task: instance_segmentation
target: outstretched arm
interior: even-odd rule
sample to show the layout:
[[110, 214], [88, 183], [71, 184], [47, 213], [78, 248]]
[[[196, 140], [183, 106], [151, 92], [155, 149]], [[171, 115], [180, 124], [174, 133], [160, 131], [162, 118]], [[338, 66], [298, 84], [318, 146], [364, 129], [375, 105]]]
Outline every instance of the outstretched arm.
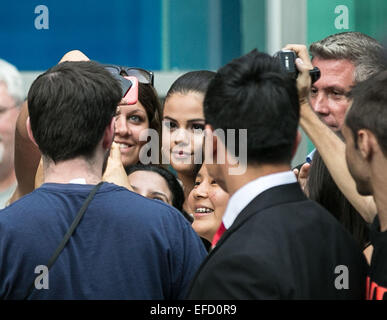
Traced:
[[372, 196], [362, 196], [357, 192], [356, 185], [348, 169], [345, 157], [345, 143], [321, 121], [312, 109], [309, 103], [308, 98], [311, 82], [309, 74], [309, 70], [313, 68], [309, 56], [306, 46], [300, 45], [287, 45], [286, 49], [294, 50], [303, 62], [297, 61], [297, 66], [300, 71], [300, 74], [297, 80], [297, 85], [299, 93], [300, 103], [300, 125], [309, 137], [318, 150], [334, 181], [341, 191], [349, 201], [368, 223], [372, 222], [376, 214], [376, 206]]

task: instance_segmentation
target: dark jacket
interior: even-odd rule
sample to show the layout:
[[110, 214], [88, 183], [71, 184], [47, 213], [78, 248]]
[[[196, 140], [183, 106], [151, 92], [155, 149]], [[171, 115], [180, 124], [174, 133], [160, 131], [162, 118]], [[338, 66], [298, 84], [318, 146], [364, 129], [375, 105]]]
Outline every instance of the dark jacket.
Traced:
[[[230, 228], [225, 232], [215, 248], [210, 253], [199, 269], [191, 285], [188, 296], [189, 299], [360, 299], [364, 297], [367, 264], [357, 243], [330, 213], [316, 203], [307, 199], [296, 182], [272, 188], [258, 195], [238, 216]], [[345, 266], [349, 272], [346, 276]]]

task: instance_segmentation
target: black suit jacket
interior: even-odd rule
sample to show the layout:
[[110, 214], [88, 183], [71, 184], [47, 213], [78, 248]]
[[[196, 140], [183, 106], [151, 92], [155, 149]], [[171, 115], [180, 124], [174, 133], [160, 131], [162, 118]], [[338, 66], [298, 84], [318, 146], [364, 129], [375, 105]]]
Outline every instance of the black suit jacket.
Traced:
[[317, 203], [306, 198], [298, 183], [293, 183], [275, 187], [265, 191], [256, 197], [238, 216], [231, 227], [227, 230], [201, 266], [192, 282], [188, 295], [188, 299], [359, 299], [364, 298], [367, 264], [357, 243], [332, 215]]

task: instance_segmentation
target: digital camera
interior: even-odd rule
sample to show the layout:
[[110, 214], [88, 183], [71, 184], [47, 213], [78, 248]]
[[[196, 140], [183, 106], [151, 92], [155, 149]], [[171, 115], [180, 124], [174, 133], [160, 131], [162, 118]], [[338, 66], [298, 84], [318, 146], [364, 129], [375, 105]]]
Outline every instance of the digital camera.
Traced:
[[[296, 66], [295, 62], [297, 58], [297, 56], [295, 52], [291, 50], [286, 50], [286, 49], [278, 52], [273, 56], [278, 59], [282, 69], [296, 78], [297, 78], [299, 72]], [[313, 69], [309, 71], [311, 78], [312, 83], [316, 82], [320, 77], [321, 75], [319, 68], [315, 67]]]

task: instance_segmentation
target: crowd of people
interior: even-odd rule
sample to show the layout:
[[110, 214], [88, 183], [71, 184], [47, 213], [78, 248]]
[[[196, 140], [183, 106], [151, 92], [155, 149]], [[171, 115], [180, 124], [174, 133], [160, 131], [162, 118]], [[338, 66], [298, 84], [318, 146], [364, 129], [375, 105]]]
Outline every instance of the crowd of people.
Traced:
[[[0, 256], [0, 298], [5, 299], [364, 299], [387, 299], [386, 237], [387, 225], [387, 198], [383, 195], [387, 186], [383, 168], [387, 163], [387, 66], [384, 49], [375, 39], [358, 32], [346, 32], [332, 35], [312, 44], [308, 50], [304, 45], [290, 44], [283, 48], [297, 53], [298, 78], [282, 69], [277, 58], [255, 50], [230, 62], [215, 72], [204, 70], [187, 72], [173, 82], [162, 104], [153, 85], [154, 73], [141, 68], [106, 65], [93, 61], [79, 50], [66, 53], [59, 63], [37, 77], [25, 98], [20, 74], [14, 66], [0, 59], [0, 209]], [[301, 138], [300, 125], [316, 147], [298, 167], [292, 169], [291, 162]], [[318, 67], [322, 76], [312, 84], [309, 70]], [[123, 85], [135, 77], [139, 84], [123, 91]], [[134, 93], [137, 98], [135, 103], [127, 98]], [[47, 277], [42, 276], [37, 270], [45, 270]]]

